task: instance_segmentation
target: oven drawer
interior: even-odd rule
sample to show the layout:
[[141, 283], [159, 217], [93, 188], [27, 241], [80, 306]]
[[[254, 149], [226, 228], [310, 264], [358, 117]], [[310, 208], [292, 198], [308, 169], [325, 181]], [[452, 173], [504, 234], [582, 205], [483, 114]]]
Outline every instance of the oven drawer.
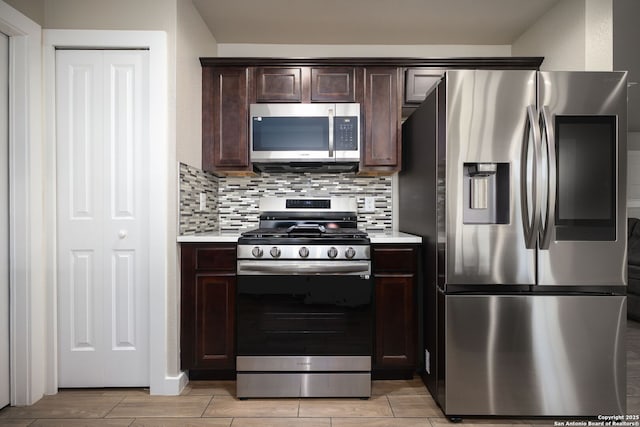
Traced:
[[239, 373], [237, 375], [237, 398], [260, 398], [309, 397], [318, 398], [327, 397], [331, 398], [340, 397], [367, 398], [371, 396], [371, 374], [367, 372], [343, 373]]
[[299, 372], [323, 372], [360, 371], [365, 372], [371, 370], [371, 356], [237, 356], [236, 361], [236, 368], [238, 372], [282, 372], [286, 371]]

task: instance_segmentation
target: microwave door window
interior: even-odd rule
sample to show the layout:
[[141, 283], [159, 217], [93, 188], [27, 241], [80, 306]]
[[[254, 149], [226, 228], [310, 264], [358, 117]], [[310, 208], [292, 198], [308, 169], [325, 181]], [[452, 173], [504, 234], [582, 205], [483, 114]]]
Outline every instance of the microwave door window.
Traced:
[[575, 241], [615, 241], [616, 232], [616, 177], [617, 173], [616, 150], [616, 116], [556, 116], [557, 178], [556, 239]]
[[327, 117], [262, 117], [253, 119], [253, 151], [328, 151], [329, 147], [329, 122]]

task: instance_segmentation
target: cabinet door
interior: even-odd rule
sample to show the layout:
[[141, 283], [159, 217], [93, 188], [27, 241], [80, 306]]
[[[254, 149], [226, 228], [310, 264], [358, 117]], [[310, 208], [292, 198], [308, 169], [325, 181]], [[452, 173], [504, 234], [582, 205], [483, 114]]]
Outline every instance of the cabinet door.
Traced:
[[401, 104], [399, 96], [399, 69], [395, 67], [381, 67], [365, 69], [364, 112], [364, 153], [361, 165], [361, 172], [377, 171], [392, 172], [400, 169], [400, 130]]
[[248, 121], [249, 91], [249, 75], [248, 68], [242, 67], [219, 68], [203, 67], [203, 98], [202, 102], [203, 126], [203, 146], [202, 159], [203, 169], [214, 172], [237, 171], [250, 171], [249, 156]]
[[311, 67], [311, 102], [355, 102], [354, 77], [354, 67]]
[[411, 378], [415, 371], [417, 355], [417, 320], [416, 287], [418, 248], [412, 245], [373, 245], [372, 250], [372, 262], [375, 281], [376, 303], [375, 334], [375, 348], [374, 371], [375, 377], [388, 379], [401, 378]]
[[302, 68], [259, 67], [255, 69], [256, 87], [256, 98], [257, 102], [302, 102]]
[[235, 277], [218, 275], [198, 275], [196, 279], [195, 334], [196, 341], [195, 346], [195, 367], [205, 369], [234, 369], [235, 365], [234, 334]]
[[408, 104], [419, 104], [424, 101], [428, 92], [441, 80], [445, 70], [441, 69], [425, 68], [408, 68], [405, 73], [405, 91], [404, 102]]
[[375, 281], [376, 299], [375, 368], [411, 368], [415, 367], [416, 338], [415, 327], [414, 290], [414, 275], [402, 275], [378, 274]]
[[236, 247], [230, 244], [181, 244], [181, 331], [180, 346], [181, 368], [191, 370], [190, 376], [199, 370], [233, 371], [235, 365], [235, 288], [236, 284], [235, 271]]

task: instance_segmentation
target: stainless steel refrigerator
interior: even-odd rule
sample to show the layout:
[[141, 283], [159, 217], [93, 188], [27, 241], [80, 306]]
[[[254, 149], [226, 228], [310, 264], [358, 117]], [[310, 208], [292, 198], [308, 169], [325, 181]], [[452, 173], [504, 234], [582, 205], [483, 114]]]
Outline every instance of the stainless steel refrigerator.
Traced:
[[447, 72], [423, 103], [403, 124], [403, 170], [399, 175], [399, 230], [423, 236], [424, 250], [422, 333], [423, 377], [428, 388], [447, 416], [484, 415], [509, 416], [593, 416], [626, 412], [626, 363], [625, 342], [626, 308], [626, 72], [560, 72], [459, 70]]

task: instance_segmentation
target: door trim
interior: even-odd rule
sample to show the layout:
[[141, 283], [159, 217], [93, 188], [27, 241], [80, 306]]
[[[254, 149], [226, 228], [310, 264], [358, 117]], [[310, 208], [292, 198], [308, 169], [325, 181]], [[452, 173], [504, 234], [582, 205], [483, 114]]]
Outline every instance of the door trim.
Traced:
[[[171, 236], [170, 227], [174, 222], [169, 217], [169, 191], [170, 174], [174, 171], [168, 166], [175, 163], [175, 138], [169, 137], [175, 134], [175, 118], [169, 117], [169, 88], [166, 32], [160, 31], [49, 30], [44, 30], [45, 128], [45, 210], [47, 253], [52, 255], [47, 260], [47, 266], [56, 266], [56, 197], [55, 180], [56, 176], [55, 105], [55, 48], [109, 48], [124, 49], [141, 48], [149, 50], [149, 76], [150, 80], [149, 101], [149, 139], [154, 143], [149, 158], [149, 177], [151, 184], [149, 198], [150, 213], [149, 254], [149, 348], [150, 394], [178, 395], [187, 383], [187, 376], [177, 368], [177, 325], [172, 328], [167, 319], [173, 317], [168, 314], [169, 297], [176, 293], [175, 285], [170, 285], [169, 277], [172, 270], [169, 260], [175, 263], [175, 257], [169, 257], [169, 251], [175, 252], [175, 235]], [[55, 268], [47, 268], [47, 288], [52, 290], [52, 295], [47, 295], [47, 393], [57, 393], [57, 290]], [[165, 266], [158, 269], [152, 266]], [[158, 126], [163, 123], [167, 126]]]
[[9, 207], [9, 143], [8, 139], [9, 109], [9, 37], [0, 31], [0, 408], [10, 404], [10, 389], [9, 324]]
[[10, 242], [9, 284], [10, 288], [10, 357], [11, 405], [28, 405], [40, 399], [44, 392], [44, 373], [42, 368], [45, 357], [44, 333], [45, 323], [44, 306], [46, 299], [46, 290], [43, 278], [43, 265], [38, 261], [44, 259], [42, 244], [42, 174], [40, 165], [42, 160], [42, 93], [41, 27], [36, 23], [4, 2], [0, 0], [0, 31], [9, 36], [10, 51], [9, 64], [9, 85], [10, 89], [9, 106], [9, 138], [10, 222], [9, 226]]

